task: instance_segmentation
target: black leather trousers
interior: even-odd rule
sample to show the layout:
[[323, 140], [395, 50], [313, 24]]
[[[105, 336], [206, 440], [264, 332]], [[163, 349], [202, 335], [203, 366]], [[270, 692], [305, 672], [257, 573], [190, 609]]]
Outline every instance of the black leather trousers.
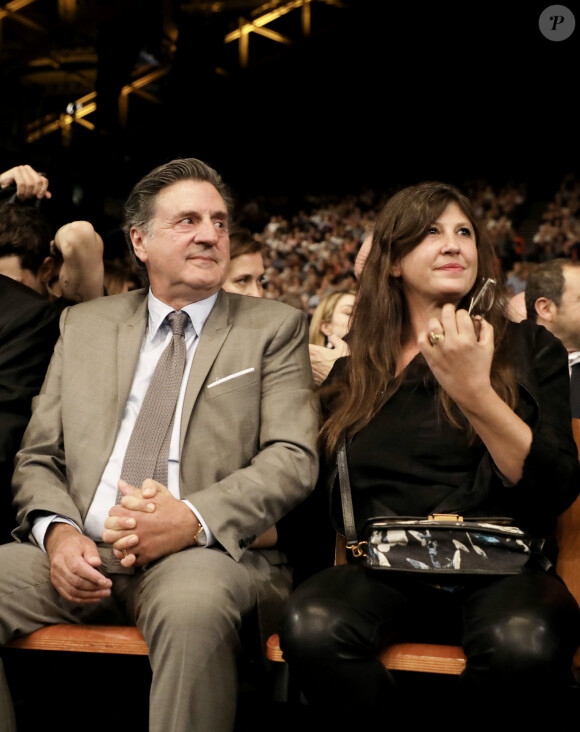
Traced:
[[[352, 564], [330, 568], [306, 580], [292, 595], [280, 627], [281, 646], [292, 676], [313, 708], [321, 710], [324, 720], [344, 725], [390, 720], [415, 718], [434, 713], [423, 706], [439, 702], [471, 718], [471, 727], [477, 727], [475, 716], [499, 713], [506, 723], [511, 714], [514, 721], [524, 722], [522, 714], [538, 722], [537, 715], [564, 702], [576, 704], [570, 661], [580, 641], [580, 608], [558, 577], [541, 572], [498, 578], [468, 578], [463, 582], [439, 588], [409, 576], [365, 569], [359, 565]], [[380, 647], [396, 641], [462, 644], [468, 661], [453, 699], [412, 699], [405, 709], [392, 677], [375, 657]], [[489, 727], [490, 717], [481, 727]]]

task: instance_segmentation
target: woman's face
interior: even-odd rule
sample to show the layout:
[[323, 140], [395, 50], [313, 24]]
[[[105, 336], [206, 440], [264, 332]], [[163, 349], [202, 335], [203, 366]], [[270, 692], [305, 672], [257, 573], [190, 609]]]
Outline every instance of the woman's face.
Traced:
[[223, 289], [229, 292], [258, 297], [264, 297], [263, 286], [263, 281], [265, 273], [263, 259], [261, 254], [259, 252], [240, 255], [230, 260], [230, 264], [226, 280], [223, 285]]
[[330, 321], [321, 323], [321, 331], [324, 335], [328, 336], [333, 334], [342, 339], [348, 331], [351, 316], [355, 300], [355, 295], [348, 293], [344, 293], [336, 302]]
[[450, 203], [441, 215], [429, 227], [426, 237], [393, 268], [393, 276], [401, 278], [407, 302], [422, 303], [428, 305], [450, 303], [457, 305], [473, 286], [476, 280], [478, 264], [476, 240], [474, 230], [469, 220], [456, 203]]

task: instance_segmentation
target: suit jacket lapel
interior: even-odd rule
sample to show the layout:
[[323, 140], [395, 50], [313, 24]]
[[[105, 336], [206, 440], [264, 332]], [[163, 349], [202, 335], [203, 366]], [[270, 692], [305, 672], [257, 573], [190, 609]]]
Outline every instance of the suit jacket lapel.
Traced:
[[128, 317], [126, 321], [119, 326], [117, 336], [118, 357], [117, 362], [117, 404], [116, 421], [114, 432], [116, 436], [133, 380], [147, 323], [147, 292], [143, 300], [132, 315]]
[[220, 290], [215, 304], [205, 323], [194, 357], [185, 394], [181, 421], [180, 440], [180, 451], [182, 450], [186, 432], [193, 408], [209, 372], [231, 328], [229, 321], [229, 303], [225, 292]]

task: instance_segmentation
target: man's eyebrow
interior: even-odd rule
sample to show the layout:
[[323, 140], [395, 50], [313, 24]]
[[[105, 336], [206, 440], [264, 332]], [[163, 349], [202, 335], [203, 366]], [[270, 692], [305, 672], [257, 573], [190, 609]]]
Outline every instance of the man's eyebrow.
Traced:
[[[175, 221], [176, 220], [180, 220], [188, 217], [193, 218], [197, 218], [203, 215], [198, 210], [186, 209], [188, 210], [176, 211], [173, 217]], [[229, 217], [227, 211], [219, 210], [214, 211], [209, 211], [210, 218], [215, 219], [219, 219], [228, 220]]]

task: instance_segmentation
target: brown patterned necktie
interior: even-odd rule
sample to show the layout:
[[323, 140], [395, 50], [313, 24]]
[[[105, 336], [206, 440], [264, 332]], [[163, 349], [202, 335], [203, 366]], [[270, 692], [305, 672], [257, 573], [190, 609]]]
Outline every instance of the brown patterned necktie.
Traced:
[[[188, 317], [187, 313], [174, 311], [167, 316], [173, 332], [172, 338], [160, 357], [152, 377], [128, 443], [121, 472], [121, 478], [139, 489], [145, 479], [151, 478], [166, 486], [168, 477], [168, 459], [176, 405], [182, 382], [186, 359], [186, 351], [184, 333]], [[124, 573], [128, 571], [113, 556], [113, 565], [110, 570]], [[118, 490], [116, 503], [120, 503], [122, 495]]]
[[166, 486], [167, 482], [167, 468], [174, 414], [184, 372], [186, 357], [184, 333], [188, 317], [187, 313], [174, 311], [167, 316], [173, 332], [173, 337], [161, 355], [150, 382], [128, 444], [120, 477], [136, 487], [141, 488], [142, 482], [150, 477]]

